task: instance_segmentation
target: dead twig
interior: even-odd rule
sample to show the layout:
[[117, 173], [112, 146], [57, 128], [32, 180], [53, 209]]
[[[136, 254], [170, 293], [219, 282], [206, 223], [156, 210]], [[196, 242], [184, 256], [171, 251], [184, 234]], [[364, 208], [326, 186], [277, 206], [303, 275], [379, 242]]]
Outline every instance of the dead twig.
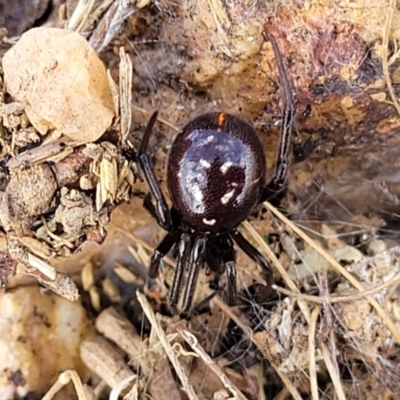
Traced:
[[81, 343], [80, 350], [80, 354], [82, 359], [88, 368], [94, 372], [103, 380], [104, 380], [111, 389], [115, 387], [128, 378], [132, 377], [133, 373], [131, 369], [128, 367], [120, 353], [105, 339], [98, 335], [93, 335]]
[[159, 339], [162, 344], [165, 351], [179, 378], [182, 384], [183, 389], [191, 400], [197, 400], [198, 397], [189, 381], [186, 373], [179, 362], [178, 358], [171, 345], [164, 331], [160, 325], [151, 306], [144, 295], [138, 291], [137, 291], [136, 295], [139, 302], [140, 303], [145, 314], [151, 324]]
[[184, 329], [178, 327], [177, 330], [183, 338], [191, 347], [194, 351], [205, 363], [219, 378], [224, 385], [233, 395], [235, 399], [247, 400], [245, 395], [241, 392], [229, 378], [205, 351], [199, 343], [195, 335], [188, 331]]
[[96, 321], [96, 327], [97, 331], [116, 344], [125, 352], [130, 356], [130, 364], [133, 360], [136, 364], [140, 364], [143, 373], [147, 378], [151, 373], [152, 368], [147, 362], [144, 356], [147, 349], [147, 347], [140, 336], [136, 331], [135, 327], [130, 322], [130, 321], [121, 315], [113, 308], [109, 307], [101, 312]]

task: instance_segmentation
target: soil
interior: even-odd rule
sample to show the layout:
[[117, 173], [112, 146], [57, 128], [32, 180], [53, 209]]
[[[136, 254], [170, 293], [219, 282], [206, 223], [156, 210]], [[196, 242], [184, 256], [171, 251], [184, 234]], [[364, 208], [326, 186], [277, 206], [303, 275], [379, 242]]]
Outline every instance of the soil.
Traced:
[[[400, 190], [397, 168], [400, 163], [399, 70], [398, 52], [400, 11], [389, 1], [272, 2], [201, 0], [185, 2], [139, 1], [132, 6], [120, 1], [24, 0], [16, 4], [0, 0], [0, 303], [6, 310], [0, 321], [0, 398], [104, 399], [111, 393], [129, 398], [222, 399], [356, 399], [399, 398], [398, 353], [400, 338], [398, 295], [400, 272], [398, 239]], [[193, 117], [216, 109], [239, 115], [253, 125], [264, 147], [268, 181], [273, 177], [280, 137], [284, 99], [273, 49], [263, 38], [262, 31], [276, 39], [292, 89], [296, 108], [287, 185], [280, 202], [265, 203], [238, 229], [272, 263], [275, 284], [266, 286], [261, 269], [237, 248], [238, 303], [234, 308], [226, 305], [226, 277], [200, 271], [191, 316], [183, 316], [168, 306], [167, 296], [174, 275], [174, 252], [165, 256], [160, 277], [148, 277], [151, 255], [165, 234], [142, 204], [149, 190], [137, 166], [137, 150], [151, 114], [158, 109], [158, 120], [149, 144], [155, 175], [167, 195], [166, 165], [175, 134]]]

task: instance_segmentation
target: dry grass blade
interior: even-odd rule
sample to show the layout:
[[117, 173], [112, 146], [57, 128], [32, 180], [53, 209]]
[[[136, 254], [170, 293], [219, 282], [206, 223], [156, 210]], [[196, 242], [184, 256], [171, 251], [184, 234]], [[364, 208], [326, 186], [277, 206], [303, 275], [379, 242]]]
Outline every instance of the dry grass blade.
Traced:
[[193, 334], [186, 330], [180, 328], [176, 328], [185, 341], [189, 344], [196, 354], [198, 354], [205, 363], [219, 378], [224, 385], [233, 395], [235, 399], [247, 400], [246, 396], [240, 391], [228, 377], [221, 369], [211, 358], [205, 351], [199, 343], [197, 339]]
[[321, 344], [321, 348], [325, 364], [327, 368], [334, 386], [336, 395], [339, 400], [346, 400], [346, 398], [341, 382], [339, 374], [332, 361], [329, 350], [325, 344]]
[[137, 379], [137, 375], [133, 375], [129, 377], [128, 377], [123, 380], [116, 386], [112, 389], [110, 393], [109, 400], [118, 400], [122, 394], [123, 391], [127, 388], [130, 383], [136, 379]]
[[272, 286], [274, 290], [291, 297], [299, 298], [308, 301], [321, 304], [330, 303], [349, 302], [353, 301], [358, 300], [367, 296], [372, 295], [386, 289], [390, 286], [394, 286], [400, 282], [400, 273], [399, 273], [388, 281], [381, 284], [371, 289], [363, 291], [357, 294], [345, 296], [337, 296], [323, 297], [308, 295], [288, 290], [275, 285]]
[[164, 331], [157, 320], [157, 319], [151, 306], [144, 295], [137, 290], [137, 298], [142, 307], [142, 308], [152, 327], [157, 334], [159, 339], [162, 344], [165, 351], [179, 378], [182, 384], [183, 389], [191, 400], [198, 399], [198, 397], [189, 381], [189, 380], [174, 351]]
[[120, 92], [121, 122], [121, 134], [124, 141], [129, 133], [132, 117], [132, 110], [131, 106], [132, 96], [132, 84], [133, 72], [132, 63], [130, 57], [126, 53], [122, 46], [119, 51], [120, 57], [120, 64], [119, 68], [120, 72], [119, 85]]
[[[174, 131], [179, 132], [180, 130], [176, 125], [163, 118], [158, 116], [157, 119], [159, 122], [169, 127], [174, 130]], [[150, 112], [145, 109], [134, 104], [132, 104], [132, 108], [140, 112], [149, 116], [153, 113], [151, 112]]]
[[[329, 254], [317, 243], [313, 240], [295, 225], [273, 206], [269, 202], [264, 202], [265, 207], [273, 213], [277, 217], [286, 224], [301, 238], [312, 248], [315, 250], [331, 264], [338, 273], [342, 275], [357, 289], [361, 292], [365, 292], [365, 289], [360, 282], [343, 267]], [[373, 306], [377, 313], [383, 320], [399, 344], [400, 344], [400, 333], [393, 322], [375, 299], [369, 295], [366, 297], [369, 303]]]
[[74, 10], [67, 24], [67, 29], [74, 30], [80, 32], [83, 28], [95, 4], [96, 0], [79, 0], [79, 1]]
[[311, 313], [311, 317], [309, 329], [309, 339], [308, 343], [309, 359], [309, 369], [311, 392], [312, 400], [319, 400], [317, 377], [315, 355], [315, 338], [316, 324], [321, 308], [318, 306], [316, 306]]
[[[300, 294], [300, 292], [296, 285], [287, 273], [275, 255], [259, 234], [255, 230], [248, 221], [244, 221], [243, 225], [249, 232], [257, 242], [267, 255], [267, 258], [272, 261], [272, 262], [287, 285], [294, 293]], [[298, 302], [300, 309], [301, 309], [306, 320], [308, 323], [310, 320], [310, 312], [308, 306], [301, 298]]]

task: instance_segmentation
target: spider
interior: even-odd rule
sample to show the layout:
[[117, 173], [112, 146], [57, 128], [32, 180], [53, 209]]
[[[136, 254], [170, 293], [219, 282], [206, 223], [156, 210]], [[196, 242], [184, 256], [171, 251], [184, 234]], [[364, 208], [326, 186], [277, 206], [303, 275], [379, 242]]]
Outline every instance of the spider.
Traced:
[[169, 193], [172, 201], [171, 210], [168, 206], [154, 173], [150, 156], [147, 152], [148, 142], [157, 117], [157, 111], [153, 114], [148, 123], [138, 151], [138, 164], [151, 190], [144, 199], [144, 206], [167, 233], [152, 255], [148, 275], [153, 278], [158, 277], [161, 260], [173, 247], [176, 252], [176, 269], [169, 295], [169, 303], [173, 308], [178, 303], [185, 269], [188, 273], [181, 312], [186, 313], [190, 310], [196, 283], [200, 269], [206, 264], [206, 274], [213, 270], [219, 276], [226, 271], [228, 290], [228, 305], [235, 305], [237, 295], [234, 243], [261, 267], [267, 282], [272, 278], [272, 271], [269, 263], [254, 246], [247, 241], [237, 229], [241, 222], [247, 218], [257, 205], [278, 192], [284, 187], [287, 172], [294, 110], [291, 91], [275, 39], [270, 37], [278, 67], [285, 100], [278, 157], [274, 177], [269, 184], [265, 184], [265, 158], [262, 145], [253, 127], [239, 117], [222, 112], [217, 112], [200, 115], [189, 122], [175, 138], [168, 158], [167, 175]]

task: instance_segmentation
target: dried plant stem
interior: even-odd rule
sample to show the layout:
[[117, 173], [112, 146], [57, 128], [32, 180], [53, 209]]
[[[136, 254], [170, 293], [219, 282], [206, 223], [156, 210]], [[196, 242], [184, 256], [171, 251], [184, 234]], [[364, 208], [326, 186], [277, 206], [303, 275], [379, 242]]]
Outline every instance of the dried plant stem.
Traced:
[[219, 378], [227, 390], [228, 390], [232, 393], [235, 399], [246, 400], [246, 398], [244, 395], [234, 384], [215, 362], [211, 358], [205, 351], [199, 343], [197, 338], [190, 332], [186, 330], [181, 328], [177, 328], [178, 332], [183, 338], [191, 347], [194, 351], [205, 363]]
[[[337, 272], [342, 275], [357, 289], [361, 292], [365, 292], [365, 289], [359, 281], [343, 267], [329, 254], [317, 243], [313, 240], [268, 202], [263, 202], [264, 206], [283, 222], [288, 225], [291, 229], [311, 247], [315, 250], [330, 263]], [[400, 344], [400, 333], [397, 329], [394, 323], [375, 299], [371, 296], [367, 295], [368, 302], [373, 306], [377, 313], [384, 321], [398, 343]]]
[[137, 379], [137, 375], [133, 375], [128, 377], [123, 380], [116, 386], [112, 389], [110, 393], [109, 400], [117, 400], [122, 396], [122, 392], [127, 388], [130, 383], [136, 379]]
[[147, 377], [151, 375], [151, 367], [144, 356], [147, 349], [142, 339], [128, 319], [121, 315], [114, 308], [110, 307], [101, 312], [97, 318], [95, 323], [97, 331], [111, 341], [118, 345], [123, 351], [129, 355], [130, 359], [130, 364], [135, 363], [136, 368], [139, 361], [142, 373]]
[[337, 397], [338, 400], [346, 400], [346, 398], [337, 369], [332, 361], [330, 352], [325, 344], [321, 344], [321, 348], [325, 364], [332, 380], [333, 385], [335, 389], [335, 393]]
[[136, 294], [138, 300], [142, 307], [142, 308], [152, 327], [157, 334], [159, 339], [162, 344], [165, 351], [179, 378], [182, 384], [183, 389], [191, 400], [197, 400], [198, 397], [189, 381], [189, 380], [184, 370], [179, 362], [178, 358], [169, 342], [167, 337], [164, 331], [160, 325], [151, 306], [145, 296], [141, 293], [138, 290]]
[[309, 359], [309, 372], [310, 378], [311, 394], [312, 400], [319, 400], [318, 388], [317, 375], [316, 371], [315, 350], [315, 338], [316, 324], [321, 308], [320, 306], [316, 306], [311, 313], [311, 317], [309, 329], [309, 339], [308, 343]]
[[123, 140], [126, 140], [127, 136], [129, 133], [131, 125], [132, 113], [131, 100], [132, 102], [132, 90], [133, 70], [132, 63], [130, 57], [126, 53], [122, 46], [119, 50], [120, 60], [120, 64], [119, 68], [120, 72], [119, 85], [120, 92], [119, 95], [120, 103], [121, 111], [120, 109], [121, 121], [121, 133]]
[[119, 352], [103, 337], [97, 334], [90, 336], [81, 342], [80, 349], [80, 355], [86, 366], [107, 383], [110, 388], [114, 388], [122, 381], [133, 375], [133, 371], [129, 368], [120, 352]]
[[393, 278], [388, 281], [378, 285], [371, 289], [362, 291], [353, 295], [343, 296], [331, 296], [327, 298], [318, 296], [313, 296], [291, 291], [280, 287], [276, 285], [272, 285], [273, 289], [279, 292], [288, 296], [303, 299], [303, 300], [321, 304], [330, 303], [347, 302], [351, 302], [379, 292], [383, 290], [400, 282], [400, 272], [393, 277]]
[[74, 30], [80, 32], [83, 28], [94, 6], [96, 0], [79, 0], [67, 24], [67, 29]]

